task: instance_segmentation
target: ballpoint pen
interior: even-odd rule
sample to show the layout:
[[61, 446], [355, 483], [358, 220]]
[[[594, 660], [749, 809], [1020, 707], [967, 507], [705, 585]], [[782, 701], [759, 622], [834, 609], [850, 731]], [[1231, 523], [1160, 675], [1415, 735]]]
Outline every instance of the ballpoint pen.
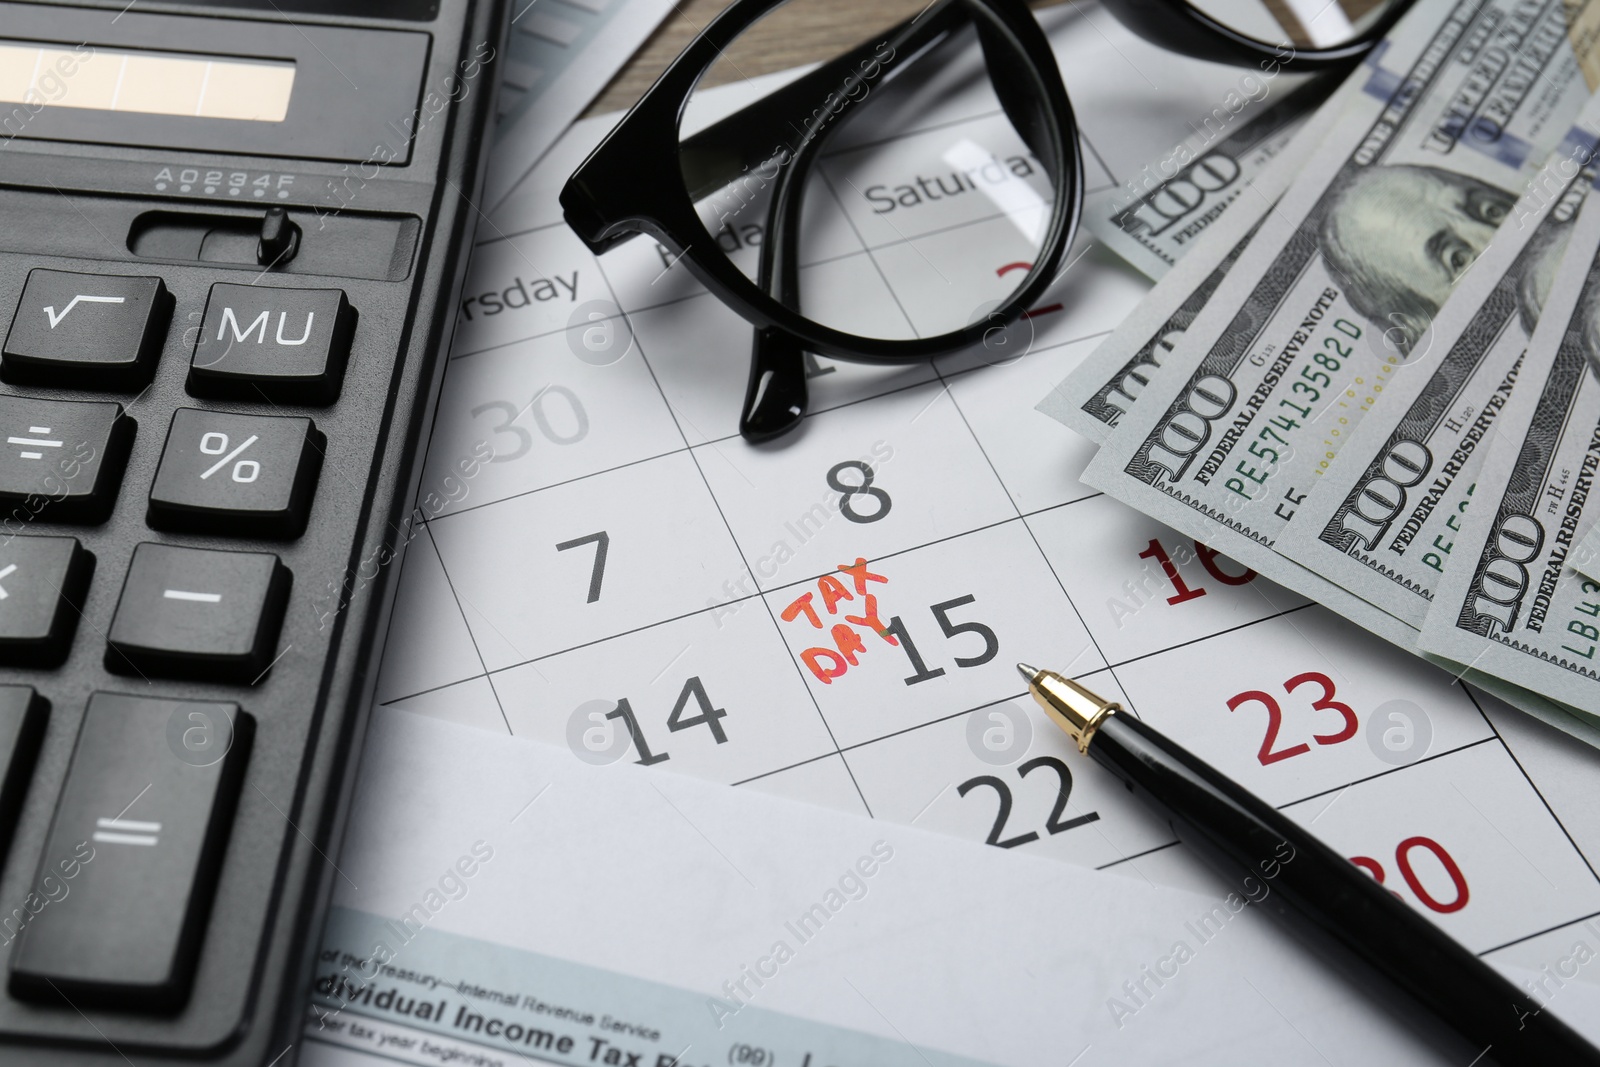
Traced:
[[1078, 747], [1161, 813], [1179, 838], [1233, 883], [1269, 883], [1272, 890], [1259, 901], [1324, 951], [1365, 964], [1470, 1046], [1474, 1064], [1600, 1065], [1600, 1052], [1463, 946], [1289, 818], [1124, 709], [1058, 673], [1017, 664], [1035, 700]]

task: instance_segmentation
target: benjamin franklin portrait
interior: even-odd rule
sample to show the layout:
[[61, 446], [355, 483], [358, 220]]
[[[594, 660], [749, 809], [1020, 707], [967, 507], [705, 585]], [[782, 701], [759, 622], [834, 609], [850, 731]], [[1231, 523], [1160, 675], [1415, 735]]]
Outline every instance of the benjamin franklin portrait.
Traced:
[[[1458, 279], [1489, 244], [1500, 224], [1510, 217], [1517, 195], [1473, 178], [1418, 164], [1370, 167], [1340, 180], [1330, 192], [1330, 207], [1321, 229], [1319, 247], [1353, 306], [1374, 323], [1391, 330], [1404, 350], [1419, 341]], [[1530, 334], [1550, 290], [1571, 226], [1543, 226], [1530, 238], [1534, 266], [1524, 274], [1518, 294], [1523, 323]], [[1600, 301], [1591, 299], [1586, 310], [1585, 349], [1593, 371], [1600, 374]]]

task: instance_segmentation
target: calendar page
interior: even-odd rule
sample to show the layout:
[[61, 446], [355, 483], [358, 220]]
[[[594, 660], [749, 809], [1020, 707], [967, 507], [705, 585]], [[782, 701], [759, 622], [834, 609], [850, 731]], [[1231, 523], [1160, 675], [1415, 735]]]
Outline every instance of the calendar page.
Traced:
[[[578, 126], [480, 234], [424, 473], [379, 687], [379, 703], [560, 745], [588, 763], [631, 761], [948, 833], [978, 843], [1196, 889], [1207, 884], [1164, 825], [1068, 743], [1024, 694], [1019, 659], [1080, 678], [1290, 814], [1473, 950], [1530, 974], [1569, 957], [1574, 941], [1600, 945], [1600, 881], [1575, 840], [1594, 840], [1592, 806], [1578, 790], [1547, 791], [1507, 739], [1566, 740], [1425, 664], [1079, 483], [1093, 446], [1033, 408], [1141, 298], [1149, 284], [1086, 237], [1029, 324], [1025, 355], [1004, 362], [971, 353], [898, 369], [814, 359], [809, 365], [812, 410], [796, 433], [756, 447], [737, 436], [752, 331], [648, 237], [595, 258], [562, 223], [555, 193], [611, 119]], [[1080, 124], [1089, 192], [1121, 186], [1193, 133], [1244, 84], [1239, 70], [1183, 61], [1139, 42], [1093, 4], [1044, 12]], [[861, 115], [821, 167], [845, 167], [851, 139], [894, 139], [875, 181], [891, 188], [938, 180], [945, 144], [1006, 120], [974, 109], [953, 75], [940, 93]], [[868, 225], [830, 234], [826, 256], [804, 268], [804, 292], [870, 313], [939, 298], [897, 276], [898, 260]], [[895, 220], [918, 250], [963, 278], [1004, 268], [964, 254], [964, 239], [1006, 222], [976, 191], [918, 203]], [[694, 105], [709, 115], [770, 89], [771, 79], [714, 90]], [[760, 226], [717, 235], [734, 257], [753, 256]], [[1264, 107], [1290, 88], [1284, 77], [1248, 105]], [[1560, 757], [1600, 775], [1586, 749]]]

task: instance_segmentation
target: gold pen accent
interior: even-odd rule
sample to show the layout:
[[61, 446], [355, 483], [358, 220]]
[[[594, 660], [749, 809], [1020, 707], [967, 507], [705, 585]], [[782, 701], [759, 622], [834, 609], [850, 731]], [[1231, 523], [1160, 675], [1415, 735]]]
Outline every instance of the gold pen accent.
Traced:
[[1100, 724], [1107, 717], [1123, 709], [1120, 704], [1100, 697], [1078, 683], [1055, 672], [1038, 669], [1019, 662], [1016, 667], [1027, 681], [1030, 693], [1051, 719], [1077, 743], [1080, 752], [1086, 753], [1088, 746]]

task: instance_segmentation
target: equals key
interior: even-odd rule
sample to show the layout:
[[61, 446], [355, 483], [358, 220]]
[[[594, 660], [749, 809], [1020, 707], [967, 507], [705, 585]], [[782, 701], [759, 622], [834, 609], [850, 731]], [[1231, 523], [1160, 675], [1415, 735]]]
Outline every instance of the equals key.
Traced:
[[49, 876], [70, 880], [71, 891], [27, 919], [11, 952], [9, 990], [13, 996], [39, 1002], [129, 1010], [174, 1011], [187, 1000], [253, 736], [253, 719], [235, 704], [166, 699], [98, 692], [91, 695], [33, 883], [40, 884]]
[[38, 449], [60, 449], [65, 443], [58, 439], [48, 439], [43, 436], [52, 433], [50, 426], [29, 426], [28, 433], [36, 436], [29, 437], [11, 436], [7, 438], [7, 444], [23, 446], [23, 450], [19, 451], [19, 458], [36, 460], [44, 458], [45, 452]]

